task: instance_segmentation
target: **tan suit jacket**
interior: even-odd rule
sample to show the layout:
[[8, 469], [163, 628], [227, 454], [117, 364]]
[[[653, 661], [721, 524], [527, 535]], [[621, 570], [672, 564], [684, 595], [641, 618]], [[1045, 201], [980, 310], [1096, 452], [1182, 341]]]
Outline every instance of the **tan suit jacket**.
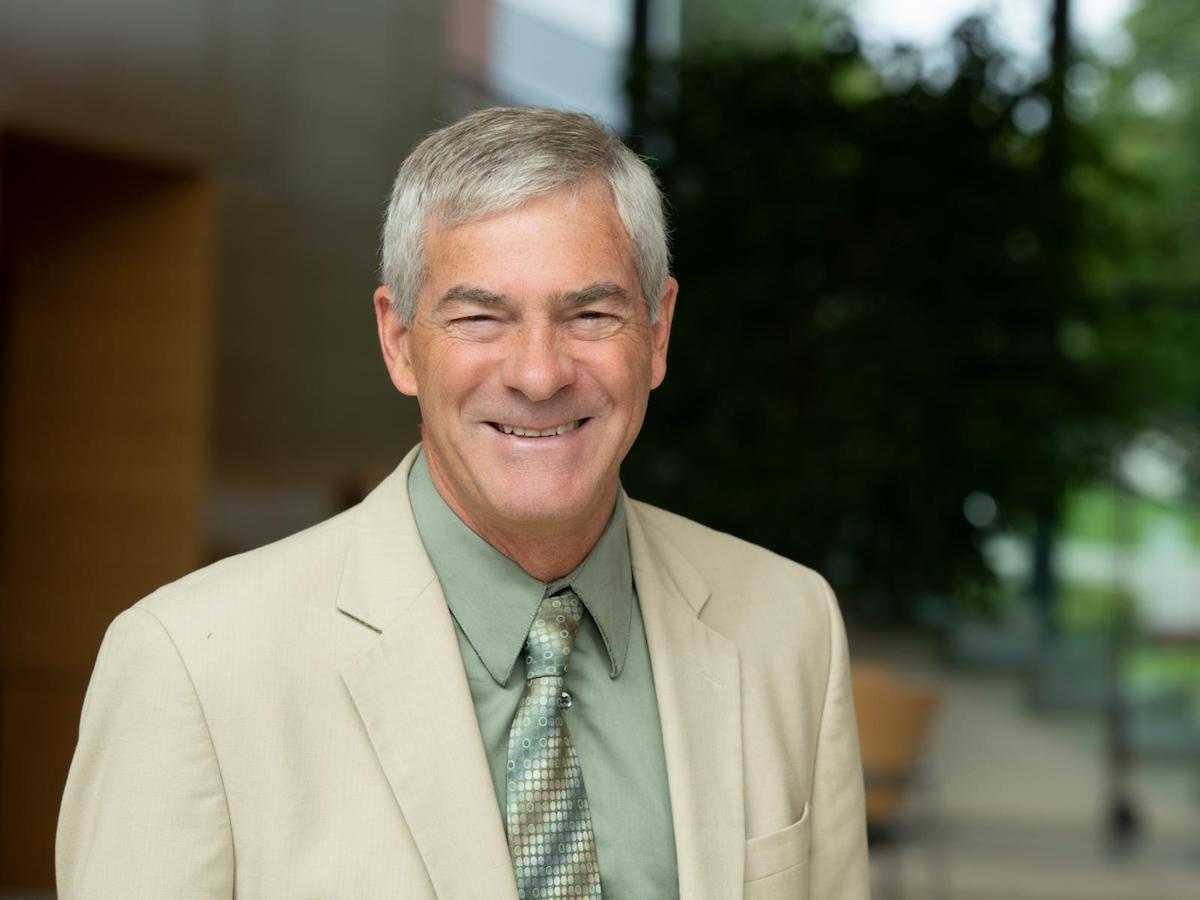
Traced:
[[[515, 886], [502, 823], [450, 613], [418, 535], [406, 496], [412, 455], [359, 506], [300, 534], [198, 571], [144, 599], [113, 622], [102, 645], [87, 696], [58, 826], [57, 863], [60, 898], [183, 898], [434, 898], [516, 900]], [[634, 574], [642, 608], [661, 718], [682, 900], [856, 899], [868, 896], [862, 786], [843, 629], [833, 597], [819, 575], [761, 549], [642, 503], [627, 504]]]

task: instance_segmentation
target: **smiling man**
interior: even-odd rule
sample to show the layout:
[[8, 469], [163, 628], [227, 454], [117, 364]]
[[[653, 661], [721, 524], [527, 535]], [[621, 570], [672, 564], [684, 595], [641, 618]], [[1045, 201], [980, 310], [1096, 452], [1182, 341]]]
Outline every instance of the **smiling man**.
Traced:
[[[676, 288], [673, 278], [661, 277], [653, 322], [643, 300], [630, 243], [603, 176], [582, 171], [579, 182], [537, 195], [513, 209], [426, 233], [423, 249], [423, 282], [416, 296], [404, 297], [399, 287], [383, 286], [374, 295], [383, 352], [396, 388], [420, 400], [428, 473], [442, 498], [469, 528], [528, 573], [549, 582], [581, 564], [612, 516], [621, 462], [640, 431], [650, 390], [663, 381]], [[398, 206], [408, 183], [401, 179], [396, 192]], [[433, 153], [450, 134], [431, 139]], [[405, 264], [389, 258], [387, 265], [398, 269]], [[425, 159], [418, 150], [413, 167]]]
[[493, 108], [428, 136], [403, 163], [392, 194], [383, 239], [383, 283], [374, 296], [381, 349], [393, 384], [421, 406], [422, 442], [361, 505], [306, 532], [198, 572], [149, 596], [116, 619], [105, 638], [88, 693], [58, 829], [60, 898], [631, 898], [807, 898], [856, 900], [868, 895], [862, 788], [842, 624], [828, 585], [813, 572], [746, 543], [625, 497], [618, 472], [643, 423], [650, 392], [664, 380], [677, 285], [670, 276], [661, 196], [647, 166], [591, 118], [550, 110]]

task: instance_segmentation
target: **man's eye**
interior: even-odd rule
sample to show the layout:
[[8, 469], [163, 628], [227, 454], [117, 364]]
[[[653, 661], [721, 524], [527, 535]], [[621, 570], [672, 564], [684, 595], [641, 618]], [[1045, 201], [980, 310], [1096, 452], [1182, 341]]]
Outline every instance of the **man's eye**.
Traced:
[[493, 328], [500, 324], [500, 319], [494, 315], [488, 314], [475, 314], [473, 315], [459, 316], [450, 320], [451, 327], [477, 330], [483, 328]]
[[588, 310], [580, 313], [577, 317], [578, 319], [586, 321], [601, 321], [611, 317], [609, 314], [601, 312]]
[[476, 339], [481, 340], [495, 338], [503, 332], [503, 321], [495, 315], [484, 313], [470, 315], [458, 316], [450, 319], [447, 327], [450, 332], [468, 340]]

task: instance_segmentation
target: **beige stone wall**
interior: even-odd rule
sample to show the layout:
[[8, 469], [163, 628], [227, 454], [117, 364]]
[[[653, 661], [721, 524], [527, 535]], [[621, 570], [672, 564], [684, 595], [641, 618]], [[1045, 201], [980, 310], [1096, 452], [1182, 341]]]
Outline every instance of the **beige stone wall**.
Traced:
[[247, 483], [267, 479], [287, 490], [313, 490], [399, 456], [415, 435], [415, 409], [394, 396], [377, 356], [371, 309], [378, 221], [390, 179], [408, 148], [436, 122], [443, 67], [443, 8], [436, 0], [362, 0], [348, 5], [315, 0], [105, 0], [6, 0], [0, 6], [0, 123], [89, 145], [192, 165], [211, 174], [217, 193], [219, 238], [212, 449], [213, 475], [218, 482]]
[[171, 0], [0, 0], [0, 533], [0, 891], [52, 888], [54, 823], [87, 680], [106, 622], [147, 592], [216, 556], [272, 539], [324, 517], [401, 456], [416, 437], [416, 406], [394, 393], [379, 358], [371, 305], [379, 218], [393, 173], [410, 146], [436, 123], [443, 69], [443, 13], [437, 0]]

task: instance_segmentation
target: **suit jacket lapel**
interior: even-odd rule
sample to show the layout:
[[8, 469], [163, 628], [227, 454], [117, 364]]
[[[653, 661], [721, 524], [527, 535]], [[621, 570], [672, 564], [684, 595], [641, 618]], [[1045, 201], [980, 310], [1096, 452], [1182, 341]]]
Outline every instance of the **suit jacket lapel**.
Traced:
[[367, 652], [341, 672], [426, 866], [439, 898], [517, 897], [508, 848], [452, 620], [413, 521], [405, 487], [415, 451], [356, 509], [355, 538], [349, 549], [337, 606], [344, 612], [381, 634]]
[[741, 712], [738, 652], [733, 644], [698, 619], [710, 591], [695, 568], [660, 534], [650, 530], [637, 504], [629, 503], [629, 531], [634, 574], [649, 647], [662, 729], [674, 826], [681, 900], [731, 900], [742, 896], [745, 846]]

